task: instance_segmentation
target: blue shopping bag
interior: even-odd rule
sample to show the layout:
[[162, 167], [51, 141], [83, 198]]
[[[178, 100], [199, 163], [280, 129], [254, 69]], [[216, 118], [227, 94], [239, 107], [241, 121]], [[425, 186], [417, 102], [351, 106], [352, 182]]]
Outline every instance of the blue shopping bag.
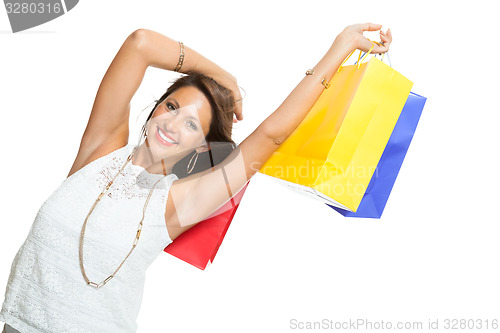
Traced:
[[353, 212], [328, 205], [343, 215], [349, 217], [376, 218], [380, 218], [384, 209], [391, 191], [412, 139], [427, 98], [414, 93], [410, 93], [382, 155], [375, 171], [356, 212]]

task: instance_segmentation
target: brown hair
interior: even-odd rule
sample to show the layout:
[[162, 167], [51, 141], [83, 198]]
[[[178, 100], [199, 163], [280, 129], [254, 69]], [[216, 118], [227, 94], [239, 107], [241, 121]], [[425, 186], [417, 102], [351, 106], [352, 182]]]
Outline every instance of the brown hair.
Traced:
[[139, 142], [142, 142], [145, 137], [146, 129], [146, 123], [151, 119], [155, 109], [172, 93], [179, 88], [187, 86], [192, 86], [198, 88], [205, 96], [208, 100], [211, 106], [211, 113], [212, 117], [209, 130], [205, 138], [210, 147], [209, 151], [201, 153], [199, 155], [194, 168], [190, 174], [187, 173], [187, 166], [191, 157], [197, 152], [193, 150], [173, 166], [172, 172], [180, 179], [207, 169], [219, 163], [227, 157], [231, 151], [235, 149], [236, 145], [231, 138], [234, 109], [234, 97], [232, 91], [221, 85], [210, 77], [202, 73], [194, 71], [189, 71], [183, 76], [176, 80], [159, 99], [150, 113], [143, 126], [140, 134]]

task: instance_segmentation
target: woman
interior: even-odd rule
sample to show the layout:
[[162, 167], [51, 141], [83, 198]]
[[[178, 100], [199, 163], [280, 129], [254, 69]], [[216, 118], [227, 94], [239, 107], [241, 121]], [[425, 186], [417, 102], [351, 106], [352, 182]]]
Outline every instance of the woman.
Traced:
[[[107, 71], [99, 88], [77, 156], [67, 178], [41, 207], [26, 240], [14, 258], [0, 316], [7, 332], [136, 332], [136, 319], [141, 302], [145, 271], [158, 254], [182, 233], [215, 211], [243, 186], [302, 121], [347, 55], [356, 49], [378, 53], [387, 52], [392, 39], [390, 31], [380, 32], [381, 44], [374, 44], [363, 36], [363, 31], [378, 31], [382, 26], [375, 24], [355, 24], [347, 27], [339, 34], [326, 54], [307, 74], [274, 113], [268, 117], [233, 151], [230, 126], [242, 118], [241, 98], [236, 79], [218, 66], [183, 44], [150, 30], [138, 29], [127, 38]], [[129, 103], [139, 86], [148, 66], [177, 71], [187, 74], [175, 82], [157, 102], [145, 125], [138, 146], [131, 145], [128, 140]]]

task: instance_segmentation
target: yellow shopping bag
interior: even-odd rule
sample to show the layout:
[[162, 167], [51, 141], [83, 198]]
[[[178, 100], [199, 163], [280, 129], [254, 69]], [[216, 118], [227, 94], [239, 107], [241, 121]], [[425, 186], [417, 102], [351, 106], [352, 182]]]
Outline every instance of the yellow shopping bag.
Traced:
[[366, 64], [358, 60], [358, 65], [341, 66], [329, 83], [329, 88], [325, 89], [305, 118], [292, 134], [285, 140], [262, 167], [259, 172], [284, 181], [292, 187], [302, 189], [304, 194], [309, 194], [331, 205], [355, 212], [376, 169], [377, 165], [410, 92], [413, 83], [396, 71], [373, 56]]

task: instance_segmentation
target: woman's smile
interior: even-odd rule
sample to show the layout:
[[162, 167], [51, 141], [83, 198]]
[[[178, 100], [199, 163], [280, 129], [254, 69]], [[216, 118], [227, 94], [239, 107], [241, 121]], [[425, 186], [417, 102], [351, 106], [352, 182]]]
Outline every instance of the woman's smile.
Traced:
[[160, 127], [157, 127], [156, 138], [157, 136], [158, 141], [164, 145], [168, 146], [172, 146], [178, 144], [178, 142], [176, 141], [170, 136], [160, 129]]

